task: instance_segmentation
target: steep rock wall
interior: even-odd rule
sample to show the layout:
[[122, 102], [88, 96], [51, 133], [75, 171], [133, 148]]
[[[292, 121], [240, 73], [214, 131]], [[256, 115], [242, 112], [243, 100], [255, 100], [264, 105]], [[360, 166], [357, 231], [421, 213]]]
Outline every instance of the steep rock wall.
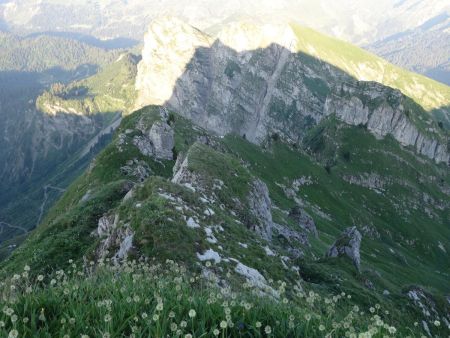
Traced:
[[374, 82], [361, 82], [335, 67], [309, 55], [297, 51], [298, 38], [289, 25], [236, 22], [227, 26], [214, 38], [176, 19], [162, 18], [152, 23], [146, 36], [142, 60], [138, 67], [136, 86], [139, 93], [138, 106], [153, 104], [166, 104], [199, 125], [220, 135], [238, 133], [254, 143], [261, 143], [270, 135], [276, 133], [288, 140], [298, 142], [312, 126], [332, 114], [350, 125], [366, 125], [368, 130], [378, 138], [390, 135], [404, 146], [413, 146], [419, 153], [437, 161], [448, 163], [450, 158], [447, 146], [438, 136], [432, 137], [418, 128], [407, 115], [403, 102], [407, 98], [398, 91]]

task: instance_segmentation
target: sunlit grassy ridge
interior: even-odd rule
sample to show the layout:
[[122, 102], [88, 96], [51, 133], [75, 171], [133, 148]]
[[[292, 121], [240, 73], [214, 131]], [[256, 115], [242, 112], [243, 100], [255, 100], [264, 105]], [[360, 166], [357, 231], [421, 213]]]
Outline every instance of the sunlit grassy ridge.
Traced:
[[[259, 289], [250, 283], [244, 283], [238, 290], [231, 286], [217, 287], [218, 279], [214, 274], [207, 276], [187, 270], [184, 266], [168, 260], [161, 264], [150, 261], [131, 261], [116, 265], [108, 260], [78, 265], [70, 260], [67, 268], [47, 275], [30, 275], [30, 266], [25, 266], [22, 272], [1, 283], [2, 309], [0, 316], [0, 332], [3, 337], [154, 337], [281, 337], [419, 337], [415, 324], [406, 322], [402, 316], [391, 314], [390, 309], [376, 303], [366, 308], [354, 303], [351, 295], [344, 292], [328, 295], [297, 287], [292, 288], [282, 281], [269, 281], [277, 296], [264, 296]], [[211, 270], [211, 262], [205, 262], [205, 267]], [[436, 321], [436, 329], [441, 330], [442, 326]]]
[[129, 113], [133, 108], [136, 95], [134, 87], [134, 82], [137, 70], [136, 65], [138, 61], [138, 57], [131, 54], [122, 54], [116, 61], [104, 67], [96, 74], [86, 79], [72, 83], [66, 86], [57, 84], [40, 96], [37, 100], [36, 105], [41, 111], [52, 114], [59, 111], [78, 114], [88, 115], [92, 115], [100, 113], [115, 113], [120, 112], [124, 114]]
[[310, 29], [295, 24], [291, 24], [299, 40], [298, 47], [299, 51], [309, 54], [341, 69], [359, 80], [366, 81], [375, 81], [390, 87], [398, 89], [406, 95], [413, 99], [427, 110], [432, 110], [441, 108], [445, 108], [446, 121], [450, 119], [449, 115], [450, 97], [450, 87], [426, 77], [403, 69], [394, 65], [379, 57], [353, 45], [337, 39], [332, 38]]

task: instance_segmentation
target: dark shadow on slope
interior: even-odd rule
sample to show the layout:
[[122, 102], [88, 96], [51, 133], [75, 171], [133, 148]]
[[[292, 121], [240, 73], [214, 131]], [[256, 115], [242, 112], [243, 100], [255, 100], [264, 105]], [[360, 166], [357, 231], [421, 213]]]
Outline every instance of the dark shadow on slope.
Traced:
[[66, 83], [94, 74], [99, 66], [87, 64], [70, 71], [55, 67], [43, 72], [0, 72], [0, 165], [0, 235], [0, 243], [17, 235], [21, 235], [35, 226], [37, 221], [63, 192], [53, 189], [47, 193], [44, 187], [48, 185], [64, 189], [85, 169], [92, 159], [110, 140], [112, 133], [105, 133], [86, 155], [74, 160], [75, 154], [85, 147], [112, 119], [117, 118], [117, 111], [85, 117], [68, 113], [52, 116], [39, 111], [36, 107], [36, 98], [54, 82]]

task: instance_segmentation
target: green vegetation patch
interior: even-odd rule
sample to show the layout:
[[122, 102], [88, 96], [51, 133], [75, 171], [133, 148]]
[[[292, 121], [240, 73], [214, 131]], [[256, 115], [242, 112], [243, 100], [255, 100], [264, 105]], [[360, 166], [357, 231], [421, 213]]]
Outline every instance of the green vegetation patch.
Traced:
[[[49, 336], [114, 337], [124, 336], [149, 337], [237, 337], [282, 337], [357, 336], [362, 333], [373, 337], [394, 336], [420, 337], [421, 333], [419, 329], [404, 321], [404, 317], [391, 314], [389, 307], [383, 307], [376, 303], [368, 307], [356, 305], [350, 293], [341, 292], [336, 294], [322, 295], [312, 290], [291, 289], [281, 281], [271, 283], [273, 290], [280, 295], [278, 299], [262, 295], [258, 289], [246, 282], [242, 289], [218, 288], [212, 280], [185, 270], [184, 266], [168, 261], [163, 264], [141, 261], [131, 261], [119, 266], [112, 265], [109, 261], [103, 262], [96, 268], [88, 264], [83, 266], [68, 259], [68, 268], [52, 273], [29, 278], [26, 265], [23, 275], [7, 281], [1, 289], [4, 299], [11, 300], [4, 306], [0, 319], [3, 324], [0, 331], [3, 337], [45, 337]], [[437, 335], [445, 334], [445, 328], [438, 323], [430, 329]]]

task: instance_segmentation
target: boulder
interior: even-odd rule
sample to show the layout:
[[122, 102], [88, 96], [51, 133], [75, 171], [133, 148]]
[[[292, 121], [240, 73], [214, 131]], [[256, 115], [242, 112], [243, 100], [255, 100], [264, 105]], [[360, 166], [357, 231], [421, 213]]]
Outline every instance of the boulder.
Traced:
[[[174, 132], [170, 125], [163, 121], [156, 121], [149, 130], [144, 130], [142, 136], [134, 136], [133, 143], [139, 150], [143, 155], [157, 158], [158, 159], [173, 160], [174, 136]], [[143, 126], [138, 126], [138, 129], [143, 129]]]
[[360, 247], [362, 236], [355, 226], [346, 228], [339, 238], [335, 241], [326, 254], [327, 257], [335, 257], [346, 256], [351, 259], [351, 260], [357, 269], [360, 270]]
[[100, 237], [110, 234], [112, 230], [116, 225], [118, 221], [118, 215], [105, 215], [99, 219], [98, 224], [97, 231], [97, 235]]
[[152, 126], [149, 132], [148, 136], [153, 145], [154, 156], [159, 159], [173, 160], [174, 136], [174, 132], [172, 128], [165, 122], [161, 121], [156, 121]]
[[250, 192], [248, 197], [248, 201], [250, 212], [256, 219], [256, 224], [252, 224], [252, 226], [264, 239], [271, 240], [272, 238], [272, 232], [273, 224], [271, 210], [272, 204], [269, 195], [269, 191], [265, 183], [259, 179], [255, 179], [251, 184]]
[[312, 234], [317, 238], [318, 234], [316, 226], [311, 216], [299, 206], [295, 206], [297, 207], [292, 208], [289, 213], [289, 217], [295, 221], [301, 228], [308, 232]]
[[295, 249], [298, 245], [298, 244], [305, 245], [309, 246], [310, 244], [308, 240], [308, 236], [306, 233], [300, 232], [293, 230], [287, 226], [281, 224], [273, 223], [273, 228], [277, 229], [278, 235], [279, 236], [284, 237], [289, 243], [294, 245]]
[[152, 172], [150, 167], [149, 166], [145, 161], [140, 161], [136, 159], [132, 160], [127, 161], [126, 165], [121, 167], [120, 169], [122, 173], [123, 174], [131, 177], [135, 177], [139, 182], [142, 182], [150, 176]]

